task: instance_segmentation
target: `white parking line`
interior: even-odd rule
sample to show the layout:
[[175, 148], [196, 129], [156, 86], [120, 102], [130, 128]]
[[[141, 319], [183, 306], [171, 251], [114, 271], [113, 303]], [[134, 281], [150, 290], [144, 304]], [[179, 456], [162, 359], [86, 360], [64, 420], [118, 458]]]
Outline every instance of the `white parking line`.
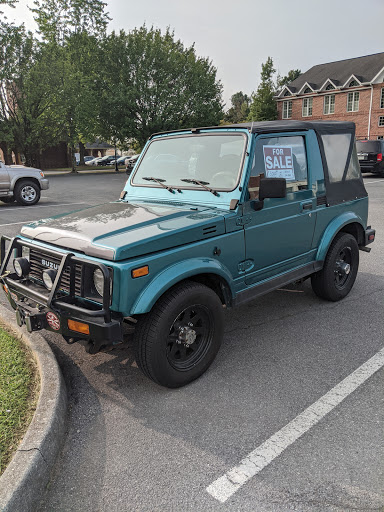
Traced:
[[80, 202], [78, 203], [71, 203], [53, 204], [49, 205], [27, 206], [21, 206], [13, 208], [8, 208], [4, 207], [4, 211], [6, 212], [14, 210], [24, 211], [25, 209], [32, 208], [36, 209], [39, 208], [52, 207], [52, 208], [60, 206], [76, 205], [87, 204], [89, 204], [84, 202]]
[[384, 180], [380, 180], [368, 181], [368, 180], [364, 182], [366, 184], [377, 183], [381, 182], [379, 183], [384, 183]]
[[384, 366], [384, 347], [371, 358], [322, 397], [306, 409], [289, 423], [250, 453], [234, 467], [207, 487], [206, 491], [219, 501], [223, 503], [250, 479], [261, 471], [298, 439], [322, 419], [376, 372]]
[[5, 224], [0, 224], [0, 227], [7, 226], [16, 225], [25, 224], [29, 222], [33, 222], [31, 221], [22, 221], [20, 222], [11, 223]]

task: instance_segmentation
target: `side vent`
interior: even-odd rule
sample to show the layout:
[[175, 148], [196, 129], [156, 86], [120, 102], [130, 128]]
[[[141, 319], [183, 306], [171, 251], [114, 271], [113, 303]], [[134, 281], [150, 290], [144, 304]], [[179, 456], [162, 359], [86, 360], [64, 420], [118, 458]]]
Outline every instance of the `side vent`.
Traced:
[[203, 234], [204, 236], [209, 235], [216, 233], [217, 229], [216, 225], [210, 225], [212, 226], [208, 226], [204, 228], [203, 229]]
[[327, 205], [327, 200], [326, 196], [320, 196], [318, 197], [317, 198], [317, 206], [326, 205]]

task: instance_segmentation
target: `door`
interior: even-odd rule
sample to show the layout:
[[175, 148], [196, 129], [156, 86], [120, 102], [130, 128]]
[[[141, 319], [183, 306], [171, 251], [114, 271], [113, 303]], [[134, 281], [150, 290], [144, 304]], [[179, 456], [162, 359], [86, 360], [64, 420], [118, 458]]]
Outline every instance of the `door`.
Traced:
[[[276, 134], [257, 137], [252, 169], [248, 184], [249, 200], [244, 206], [244, 217], [246, 249], [246, 276], [245, 280], [246, 284], [251, 285], [306, 264], [314, 260], [315, 250], [311, 250], [316, 218], [316, 203], [313, 197], [307, 163], [305, 134]], [[259, 182], [262, 177], [281, 177], [286, 179], [287, 185], [287, 191], [286, 198], [265, 199], [263, 209], [258, 211], [253, 210], [251, 206], [252, 199], [257, 199]]]
[[0, 195], [4, 195], [5, 193], [9, 191], [10, 185], [10, 180], [7, 168], [1, 161], [0, 164]]

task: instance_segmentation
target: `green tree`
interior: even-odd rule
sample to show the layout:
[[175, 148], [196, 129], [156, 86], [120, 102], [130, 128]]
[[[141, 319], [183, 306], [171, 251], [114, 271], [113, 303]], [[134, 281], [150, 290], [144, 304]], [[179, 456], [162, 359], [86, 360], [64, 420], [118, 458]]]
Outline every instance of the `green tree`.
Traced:
[[16, 153], [21, 152], [25, 155], [27, 163], [31, 165], [39, 166], [41, 151], [47, 147], [56, 143], [59, 138], [61, 128], [58, 122], [59, 116], [56, 110], [55, 99], [60, 95], [60, 85], [58, 69], [58, 55], [52, 48], [40, 45], [31, 32], [25, 32], [24, 27], [11, 26], [8, 31], [4, 30], [0, 35], [0, 56], [2, 63], [0, 70], [0, 117], [2, 129], [2, 144], [7, 143], [10, 149]]
[[297, 69], [291, 69], [287, 74], [287, 75], [282, 77], [278, 76], [276, 82], [276, 90], [280, 89], [285, 85], [287, 85], [293, 81], [301, 75], [301, 70]]
[[252, 102], [250, 106], [250, 111], [248, 120], [253, 121], [258, 121], [273, 120], [277, 119], [277, 109], [274, 97], [276, 91], [273, 79], [273, 76], [276, 71], [274, 67], [272, 58], [268, 57], [266, 62], [262, 64], [261, 81], [256, 92], [252, 96]]
[[61, 122], [63, 129], [63, 140], [67, 142], [74, 169], [74, 148], [79, 145], [82, 150], [80, 163], [84, 163], [84, 143], [95, 138], [99, 133], [99, 121], [98, 117], [100, 97], [96, 90], [95, 82], [97, 69], [95, 63], [102, 39], [105, 38], [107, 24], [109, 19], [108, 14], [104, 12], [106, 4], [100, 0], [35, 0], [35, 7], [32, 11], [45, 45], [55, 46], [60, 58], [60, 67], [59, 74], [61, 85], [61, 93], [57, 106], [62, 115]]
[[249, 112], [250, 98], [245, 94], [241, 91], [240, 91], [231, 96], [231, 106], [225, 114], [224, 119], [225, 122], [234, 123], [238, 123], [245, 122], [249, 116]]
[[108, 22], [110, 19], [108, 15], [105, 11], [106, 3], [101, 0], [34, 0], [34, 6], [31, 10], [34, 14], [34, 18], [38, 26], [39, 32], [45, 41], [54, 41], [61, 44], [71, 35], [85, 32], [96, 37], [101, 37], [105, 35]]
[[99, 77], [99, 86], [103, 96], [102, 108], [100, 113], [104, 137], [111, 138], [118, 137], [121, 143], [133, 138], [142, 147], [147, 139], [153, 132], [197, 126], [218, 124], [222, 116], [222, 85], [216, 78], [216, 69], [208, 58], [198, 57], [193, 46], [186, 48], [180, 40], [175, 40], [173, 32], [168, 29], [163, 33], [158, 29], [142, 27], [127, 33], [122, 30], [119, 34], [113, 33], [106, 38], [102, 54], [103, 60], [98, 66], [103, 70]]

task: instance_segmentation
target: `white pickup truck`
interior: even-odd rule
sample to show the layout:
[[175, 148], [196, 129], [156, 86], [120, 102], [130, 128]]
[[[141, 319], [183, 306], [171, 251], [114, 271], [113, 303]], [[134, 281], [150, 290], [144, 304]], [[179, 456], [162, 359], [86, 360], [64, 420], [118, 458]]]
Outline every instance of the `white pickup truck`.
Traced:
[[33, 205], [39, 202], [41, 190], [45, 190], [49, 188], [49, 181], [44, 176], [43, 171], [35, 168], [18, 165], [6, 165], [0, 160], [0, 200], [6, 203], [10, 203], [14, 201], [22, 205]]

